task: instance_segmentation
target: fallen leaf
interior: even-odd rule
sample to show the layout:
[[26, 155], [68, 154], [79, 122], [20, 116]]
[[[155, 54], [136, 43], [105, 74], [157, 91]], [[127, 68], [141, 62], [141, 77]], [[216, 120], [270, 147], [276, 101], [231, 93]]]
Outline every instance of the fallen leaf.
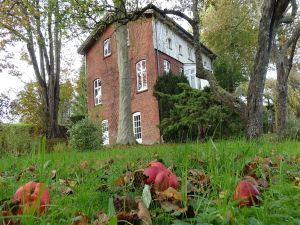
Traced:
[[97, 219], [93, 222], [93, 225], [107, 225], [109, 222], [109, 217], [102, 211], [100, 211], [96, 213], [96, 215]]
[[188, 193], [201, 193], [207, 190], [208, 190], [209, 187], [211, 183], [211, 179], [209, 175], [207, 175], [204, 171], [195, 169], [191, 169], [188, 173]]
[[74, 193], [74, 191], [69, 187], [68, 187], [62, 191], [62, 195], [70, 195]]
[[267, 180], [263, 178], [260, 178], [256, 179], [256, 181], [258, 185], [261, 189], [265, 189], [269, 187], [269, 184]]
[[117, 213], [118, 225], [136, 224], [139, 222], [139, 218], [136, 212], [130, 212], [122, 211]]
[[85, 160], [81, 162], [80, 165], [80, 169], [84, 170], [85, 169], [89, 166], [89, 161], [87, 160]]
[[171, 187], [169, 187], [169, 188], [162, 192], [157, 193], [159, 199], [163, 200], [168, 199], [174, 200], [176, 201], [180, 201], [182, 200], [181, 195], [182, 194], [175, 189]]
[[144, 187], [142, 194], [142, 199], [146, 207], [149, 208], [150, 205], [152, 200], [151, 191], [151, 190], [150, 186], [146, 184]]
[[151, 217], [149, 211], [146, 207], [143, 201], [141, 200], [137, 200], [138, 206], [138, 210], [137, 214], [139, 219], [141, 220], [142, 224], [147, 225], [152, 225], [152, 222]]
[[87, 225], [89, 224], [89, 220], [88, 216], [81, 212], [77, 212], [76, 211], [75, 216], [72, 220], [72, 225]]

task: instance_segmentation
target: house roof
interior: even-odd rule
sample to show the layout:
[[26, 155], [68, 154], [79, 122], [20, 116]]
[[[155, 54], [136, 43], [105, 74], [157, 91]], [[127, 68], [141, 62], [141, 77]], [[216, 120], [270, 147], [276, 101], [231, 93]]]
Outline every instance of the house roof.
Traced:
[[[193, 35], [187, 31], [181, 26], [168, 16], [160, 12], [157, 7], [153, 7], [153, 9], [148, 10], [144, 12], [144, 15], [149, 15], [153, 14], [156, 18], [160, 20], [169, 26], [174, 27], [175, 25], [175, 32], [182, 36], [192, 44], [193, 44]], [[78, 53], [84, 55], [92, 45], [96, 42], [108, 25], [112, 24], [113, 22], [112, 14], [108, 14], [105, 19], [106, 23], [102, 25], [99, 26], [95, 31], [91, 33], [78, 49]], [[216, 56], [210, 49], [203, 44], [201, 42], [202, 51], [210, 57], [215, 58]]]

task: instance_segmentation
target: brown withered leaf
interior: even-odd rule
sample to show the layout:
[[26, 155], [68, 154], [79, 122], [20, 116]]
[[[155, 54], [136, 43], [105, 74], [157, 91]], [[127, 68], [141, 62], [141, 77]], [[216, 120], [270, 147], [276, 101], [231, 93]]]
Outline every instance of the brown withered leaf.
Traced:
[[62, 192], [62, 195], [70, 195], [74, 193], [73, 189], [72, 189], [69, 187], [65, 188]]
[[137, 213], [138, 217], [141, 221], [142, 224], [147, 225], [152, 225], [152, 222], [151, 217], [149, 211], [146, 207], [143, 201], [141, 200], [136, 200], [136, 201], [138, 205], [138, 209]]
[[107, 225], [109, 222], [109, 218], [106, 213], [105, 213], [102, 211], [98, 211], [96, 214], [96, 218], [97, 216], [96, 220], [93, 223], [93, 225]]
[[207, 190], [208, 190], [209, 187], [211, 183], [211, 179], [209, 175], [207, 175], [204, 171], [195, 169], [191, 169], [188, 173], [188, 193], [201, 193]]
[[88, 216], [81, 212], [77, 212], [76, 211], [75, 216], [76, 217], [72, 218], [72, 225], [87, 225], [89, 224], [89, 220]]
[[33, 173], [37, 170], [36, 169], [35, 165], [32, 165], [28, 167], [27, 170], [28, 171], [32, 173]]
[[90, 162], [87, 160], [85, 160], [81, 162], [80, 165], [80, 169], [84, 170], [89, 166]]
[[256, 181], [258, 185], [260, 188], [261, 189], [265, 189], [269, 187], [269, 183], [266, 179], [262, 178], [258, 178], [257, 180], [256, 178]]
[[244, 167], [241, 175], [244, 176], [250, 176], [254, 178], [257, 178], [256, 173], [257, 168], [258, 166], [258, 162], [255, 162], [258, 160], [260, 160], [260, 158], [256, 158], [255, 161], [251, 161], [252, 162], [247, 163]]
[[69, 179], [59, 179], [59, 183], [67, 186], [74, 187], [76, 186], [77, 182], [77, 181]]
[[138, 218], [137, 212], [134, 211], [130, 212], [122, 211], [117, 213], [118, 225], [125, 225], [129, 224], [138, 225], [140, 224], [139, 216]]
[[137, 204], [135, 198], [134, 198], [130, 196], [121, 196], [115, 195], [113, 199], [113, 201], [116, 211], [120, 211], [118, 212], [124, 211], [129, 212], [137, 209]]
[[171, 187], [169, 187], [169, 188], [162, 192], [156, 192], [156, 195], [159, 201], [168, 200], [176, 201], [180, 201], [182, 200], [181, 193], [177, 191], [177, 190]]

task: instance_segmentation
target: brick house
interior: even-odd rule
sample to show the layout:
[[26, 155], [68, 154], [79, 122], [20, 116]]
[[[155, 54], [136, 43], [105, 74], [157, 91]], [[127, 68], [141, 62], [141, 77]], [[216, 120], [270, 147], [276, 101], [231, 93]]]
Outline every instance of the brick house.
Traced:
[[[157, 77], [163, 75], [164, 71], [171, 71], [175, 74], [179, 74], [183, 72], [187, 77], [191, 86], [195, 88], [200, 88], [207, 84], [207, 81], [199, 79], [195, 75], [195, 57], [193, 47], [193, 36], [175, 22], [170, 18], [162, 15], [153, 9], [144, 13], [144, 16], [138, 20], [128, 24], [128, 46], [132, 86], [131, 90], [132, 102], [132, 110], [134, 134], [138, 143], [149, 144], [161, 142], [160, 132], [157, 126], [160, 121], [158, 103], [156, 99], [153, 95], [153, 88], [156, 81]], [[117, 135], [118, 119], [118, 98], [119, 92], [117, 56], [116, 36], [113, 25], [109, 25], [104, 28], [98, 30], [95, 35], [89, 36], [86, 41], [82, 44], [78, 50], [79, 53], [85, 56], [86, 64], [86, 75], [88, 91], [88, 107], [89, 113], [93, 119], [102, 121], [103, 136], [104, 144], [110, 144], [115, 143]], [[212, 70], [212, 60], [215, 56], [208, 48], [202, 45], [203, 53], [202, 51], [203, 64], [206, 69]]]

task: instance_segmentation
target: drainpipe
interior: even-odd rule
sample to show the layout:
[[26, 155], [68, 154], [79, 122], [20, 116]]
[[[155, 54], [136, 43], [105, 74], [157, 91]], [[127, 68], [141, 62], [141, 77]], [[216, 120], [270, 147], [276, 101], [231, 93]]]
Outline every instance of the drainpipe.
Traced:
[[157, 29], [157, 20], [155, 20], [155, 34], [156, 48], [157, 65], [158, 76], [160, 76], [160, 64], [159, 55], [158, 44]]

